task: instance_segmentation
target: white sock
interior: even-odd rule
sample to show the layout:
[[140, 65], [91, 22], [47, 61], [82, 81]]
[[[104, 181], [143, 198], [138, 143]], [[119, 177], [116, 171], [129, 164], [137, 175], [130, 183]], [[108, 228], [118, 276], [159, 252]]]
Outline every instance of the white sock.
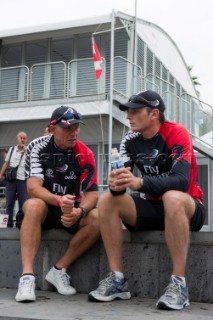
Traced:
[[63, 270], [59, 268], [58, 268], [55, 266], [54, 265], [54, 270], [59, 272]]
[[35, 276], [32, 274], [24, 274], [20, 277], [22, 278], [27, 277], [29, 277], [29, 279], [35, 279]]
[[114, 271], [114, 273], [116, 277], [117, 278], [121, 280], [124, 279], [124, 274], [123, 273], [118, 271]]
[[[174, 276], [177, 280], [180, 279], [181, 280], [177, 282], [181, 282], [184, 287], [186, 286], [186, 284], [185, 277], [174, 275], [172, 275], [173, 278]], [[178, 279], [177, 279], [177, 278], [178, 278]]]

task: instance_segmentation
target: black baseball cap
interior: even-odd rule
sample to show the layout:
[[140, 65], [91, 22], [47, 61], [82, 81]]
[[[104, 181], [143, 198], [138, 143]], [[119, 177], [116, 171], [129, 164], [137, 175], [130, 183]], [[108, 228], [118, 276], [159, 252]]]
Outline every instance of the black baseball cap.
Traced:
[[81, 114], [77, 112], [74, 108], [66, 106], [61, 106], [54, 110], [51, 117], [50, 125], [56, 125], [56, 124], [63, 128], [66, 128], [72, 125], [77, 123], [81, 123], [84, 124], [82, 120], [82, 118]]
[[126, 103], [122, 104], [119, 105], [119, 109], [122, 111], [126, 111], [128, 108], [139, 109], [137, 108], [149, 107], [154, 109], [156, 108], [160, 110], [162, 112], [164, 112], [165, 108], [165, 105], [162, 98], [161, 97], [157, 92], [150, 90], [146, 90], [148, 91], [143, 91], [131, 96], [129, 99], [130, 100]]

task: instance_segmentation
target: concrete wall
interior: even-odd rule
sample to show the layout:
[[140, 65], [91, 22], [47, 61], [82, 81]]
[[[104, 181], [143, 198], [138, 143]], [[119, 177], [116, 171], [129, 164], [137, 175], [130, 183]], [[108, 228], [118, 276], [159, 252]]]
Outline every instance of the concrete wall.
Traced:
[[[168, 283], [171, 272], [171, 262], [167, 248], [164, 239], [164, 233], [156, 231], [130, 233], [125, 230], [125, 237], [123, 261], [124, 263], [124, 271], [129, 280], [130, 291], [133, 296], [152, 298], [158, 298], [162, 293], [164, 288]], [[186, 277], [191, 301], [204, 302], [213, 303], [213, 233], [205, 232], [191, 233], [191, 242], [188, 259]], [[107, 261], [102, 242], [100, 241], [91, 249], [80, 258], [69, 268], [68, 272], [72, 277], [72, 283], [79, 293], [87, 293], [97, 287], [100, 280], [104, 279], [108, 272]], [[0, 287], [12, 288], [16, 288], [21, 274], [21, 260], [19, 236], [19, 231], [16, 229], [2, 229], [0, 231]], [[43, 240], [36, 258], [35, 271], [37, 278], [37, 288], [41, 290], [53, 290], [52, 286], [46, 282], [44, 278], [47, 272], [56, 262], [66, 249], [69, 241], [69, 234], [61, 230], [52, 230], [43, 232]]]

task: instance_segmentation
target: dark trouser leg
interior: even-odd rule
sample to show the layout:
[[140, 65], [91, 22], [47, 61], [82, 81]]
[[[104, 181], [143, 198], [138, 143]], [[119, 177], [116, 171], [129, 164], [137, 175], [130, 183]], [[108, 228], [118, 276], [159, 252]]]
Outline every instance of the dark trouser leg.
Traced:
[[16, 189], [17, 191], [16, 184], [16, 180], [12, 181], [7, 181], [6, 184], [6, 212], [9, 216], [8, 223], [9, 226], [13, 226], [13, 210], [16, 198]]
[[18, 197], [19, 209], [21, 209], [25, 201], [27, 200], [28, 196], [27, 192], [26, 181], [24, 180], [17, 180], [17, 191]]

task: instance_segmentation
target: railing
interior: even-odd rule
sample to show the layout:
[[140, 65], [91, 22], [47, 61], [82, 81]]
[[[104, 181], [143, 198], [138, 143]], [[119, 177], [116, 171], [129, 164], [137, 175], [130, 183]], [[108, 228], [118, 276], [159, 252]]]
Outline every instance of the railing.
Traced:
[[0, 103], [21, 102], [27, 102], [28, 100], [29, 88], [29, 68], [26, 66], [20, 66], [18, 67], [0, 68]]
[[118, 94], [126, 98], [127, 98], [134, 92], [138, 92], [142, 90], [143, 84], [143, 77], [142, 68], [139, 66], [124, 58], [120, 56], [116, 56], [114, 59], [114, 81], [113, 90]]
[[5, 187], [0, 187], [0, 210], [3, 209], [7, 208], [6, 207], [6, 197], [5, 193], [6, 189]]
[[103, 59], [102, 66], [102, 73], [100, 78], [101, 79], [97, 81], [95, 77], [94, 62], [93, 58], [89, 58], [85, 59], [78, 59], [70, 61], [68, 64], [67, 97], [86, 96], [90, 95], [105, 94], [105, 59]]
[[25, 66], [6, 68], [0, 68], [0, 104], [31, 101], [49, 99], [61, 99], [79, 96], [96, 95], [105, 93], [105, 59], [103, 59], [102, 66], [102, 74], [98, 82], [95, 77], [94, 64], [93, 58], [84, 59], [72, 60], [67, 65], [63, 61], [46, 63], [40, 63], [32, 65], [30, 69]]
[[[209, 104], [205, 103], [197, 98], [184, 93], [178, 99], [178, 110], [178, 119], [177, 121], [181, 123], [189, 130], [190, 134], [194, 137], [197, 142], [201, 143], [205, 147], [203, 148], [205, 154], [205, 148], [209, 149], [209, 156], [213, 157], [213, 108]], [[203, 149], [201, 147], [200, 151]]]
[[30, 101], [35, 100], [45, 99], [64, 98], [66, 97], [66, 77], [67, 79], [66, 73], [67, 69], [66, 68], [66, 64], [62, 61], [60, 62], [42, 63], [34, 64], [30, 69], [30, 86], [29, 99]]
[[[94, 63], [93, 58], [72, 60], [67, 64], [62, 61], [46, 63], [40, 63], [32, 65], [30, 69], [26, 66], [13, 67], [0, 69], [0, 106], [5, 107], [5, 104], [14, 102], [24, 102], [48, 99], [66, 99], [74, 97], [84, 97], [103, 94], [109, 94], [107, 84], [109, 80], [109, 74], [106, 74], [105, 60], [103, 59], [102, 67], [103, 71], [99, 81], [95, 79]], [[118, 56], [114, 58], [114, 82], [113, 87], [114, 93], [122, 99], [126, 99], [132, 94], [141, 90], [148, 89], [155, 90], [161, 94], [167, 107], [165, 113], [168, 120], [179, 122], [186, 126], [192, 135], [199, 139], [213, 149], [213, 108], [200, 100], [185, 93], [180, 96], [177, 95], [175, 86], [167, 81], [153, 74], [147, 74], [144, 78], [141, 67], [134, 64], [123, 57]]]

